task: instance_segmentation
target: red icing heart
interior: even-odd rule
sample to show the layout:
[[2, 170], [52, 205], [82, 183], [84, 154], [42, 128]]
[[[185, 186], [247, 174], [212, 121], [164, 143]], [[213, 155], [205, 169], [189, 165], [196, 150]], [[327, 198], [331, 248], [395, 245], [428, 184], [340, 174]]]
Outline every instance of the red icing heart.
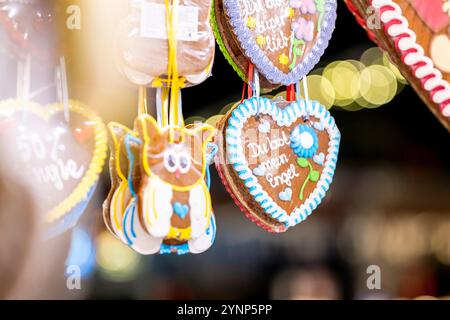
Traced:
[[93, 123], [83, 123], [85, 124], [78, 125], [72, 129], [75, 139], [80, 143], [84, 143], [91, 139], [93, 134], [94, 134], [94, 130]]
[[443, 0], [409, 0], [411, 4], [415, 9], [419, 16], [432, 31], [436, 33], [440, 31], [450, 23], [450, 16], [443, 11]]

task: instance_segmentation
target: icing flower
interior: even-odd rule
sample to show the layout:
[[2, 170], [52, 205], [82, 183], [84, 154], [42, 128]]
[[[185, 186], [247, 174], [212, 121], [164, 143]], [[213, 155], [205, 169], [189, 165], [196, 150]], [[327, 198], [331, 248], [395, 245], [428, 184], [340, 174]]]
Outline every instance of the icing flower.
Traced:
[[307, 20], [301, 17], [297, 20], [297, 21], [292, 24], [292, 30], [295, 34], [295, 37], [300, 40], [305, 40], [303, 41], [309, 42], [313, 40], [314, 36], [314, 22], [311, 20]]
[[297, 9], [301, 9], [299, 10], [303, 13], [301, 14], [308, 14], [306, 13], [315, 14], [316, 12], [316, 7], [314, 1], [315, 0], [290, 0], [290, 7]]
[[262, 45], [266, 44], [266, 38], [260, 35], [258, 35], [257, 38], [257, 43], [262, 46]]
[[289, 60], [288, 56], [287, 55], [283, 53], [283, 55], [282, 53], [279, 57], [279, 60], [280, 64], [284, 65], [288, 64]]
[[294, 12], [293, 8], [290, 7], [286, 9], [286, 14], [288, 18], [292, 18], [294, 16]]
[[310, 127], [306, 125], [297, 125], [291, 133], [290, 138], [291, 143], [291, 147], [298, 157], [303, 158], [312, 158], [316, 152], [318, 148], [318, 138], [316, 132]]
[[247, 26], [251, 29], [255, 28], [256, 26], [256, 19], [253, 17], [248, 17], [247, 22]]

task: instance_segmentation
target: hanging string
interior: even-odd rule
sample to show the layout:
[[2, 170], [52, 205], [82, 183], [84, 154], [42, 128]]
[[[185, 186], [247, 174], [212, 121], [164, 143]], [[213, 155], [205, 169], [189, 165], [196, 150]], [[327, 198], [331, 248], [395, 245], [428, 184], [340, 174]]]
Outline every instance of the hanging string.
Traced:
[[[308, 86], [307, 82], [307, 78], [305, 75], [302, 80], [303, 88], [304, 95], [303, 95], [305, 102], [306, 106], [308, 107], [310, 103], [309, 99]], [[300, 91], [300, 82], [296, 84], [296, 87], [297, 99], [300, 99], [301, 96]], [[305, 123], [306, 122], [309, 120], [309, 116], [305, 116], [304, 119]]]
[[296, 100], [295, 93], [295, 88], [293, 84], [286, 86], [286, 100], [290, 102]]
[[169, 138], [172, 143], [174, 140], [174, 127], [184, 127], [184, 120], [182, 115], [180, 99], [180, 90], [182, 86], [178, 75], [177, 56], [177, 38], [178, 16], [179, 0], [173, 0], [172, 9], [170, 7], [169, 0], [165, 0], [166, 14], [166, 25], [168, 33], [169, 52], [168, 73], [168, 81], [172, 84], [170, 92], [170, 100], [169, 107], [170, 105], [169, 117], [170, 127]]
[[307, 78], [308, 77], [304, 76], [302, 81], [303, 85], [304, 92], [304, 96], [306, 103], [307, 106], [309, 106], [309, 98], [308, 87]]
[[20, 60], [17, 66], [17, 74], [16, 97], [20, 100], [28, 101], [30, 97], [31, 79], [31, 56], [29, 53], [24, 61]]
[[253, 96], [257, 97], [258, 99], [260, 96], [260, 87], [259, 78], [259, 74], [256, 68], [254, 68], [253, 75], [253, 86], [252, 84], [253, 90]]
[[241, 104], [245, 99], [245, 93], [247, 90], [247, 98], [251, 98], [252, 96], [252, 84], [253, 80], [254, 68], [253, 64], [249, 63], [247, 77], [247, 82], [244, 82], [243, 87], [241, 99]]
[[138, 115], [140, 116], [148, 113], [147, 104], [147, 91], [145, 86], [141, 86], [139, 87], [138, 102]]
[[59, 60], [59, 66], [56, 70], [56, 76], [57, 88], [58, 100], [63, 103], [64, 111], [64, 117], [66, 122], [70, 122], [70, 103], [69, 98], [67, 78], [66, 65], [65, 59], [62, 55]]
[[[259, 78], [259, 74], [256, 68], [254, 68], [253, 73], [253, 80], [252, 84], [253, 90], [253, 96], [257, 98], [261, 97], [260, 96], [260, 87]], [[256, 116], [259, 117], [260, 109], [260, 104], [259, 106], [260, 101], [258, 99], [257, 104], [257, 111]]]

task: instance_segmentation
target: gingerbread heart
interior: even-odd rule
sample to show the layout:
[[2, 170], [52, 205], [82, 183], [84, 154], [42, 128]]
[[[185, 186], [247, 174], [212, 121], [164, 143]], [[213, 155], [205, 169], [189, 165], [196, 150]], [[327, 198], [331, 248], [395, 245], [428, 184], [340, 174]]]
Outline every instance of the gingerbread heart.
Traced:
[[100, 118], [86, 108], [79, 102], [71, 101], [68, 111], [69, 121], [67, 122], [66, 111], [61, 103], [45, 107], [29, 102], [14, 101], [0, 102], [1, 135], [11, 148], [9, 161], [11, 169], [20, 174], [36, 193], [36, 199], [43, 217], [49, 228], [49, 234], [54, 235], [72, 226], [83, 212], [94, 191], [105, 161], [107, 146], [106, 130]]
[[[358, 21], [368, 32], [371, 38], [376, 41], [378, 45], [388, 52], [391, 59], [399, 68], [404, 76], [430, 109], [446, 128], [450, 131], [450, 61], [449, 57], [450, 47], [450, 1], [444, 0], [346, 0], [348, 7], [355, 15]], [[368, 21], [374, 21], [374, 14], [376, 19], [381, 22], [380, 28], [367, 25]], [[368, 10], [369, 6], [376, 10]]]
[[253, 0], [223, 0], [223, 7], [227, 17], [223, 23], [228, 24], [244, 55], [251, 60], [261, 74], [273, 84], [289, 85], [297, 82], [312, 69], [319, 60], [327, 46], [335, 25], [337, 4], [335, 0], [269, 0], [265, 1]]
[[266, 98], [252, 98], [245, 101], [229, 112], [219, 124], [221, 134], [217, 138], [220, 150], [215, 164], [225, 185], [235, 201], [251, 220], [270, 232], [282, 232], [306, 219], [322, 201], [332, 181], [337, 160], [340, 141], [340, 133], [332, 117], [325, 107], [316, 102], [308, 103], [304, 101], [288, 102], [281, 100], [270, 100]]

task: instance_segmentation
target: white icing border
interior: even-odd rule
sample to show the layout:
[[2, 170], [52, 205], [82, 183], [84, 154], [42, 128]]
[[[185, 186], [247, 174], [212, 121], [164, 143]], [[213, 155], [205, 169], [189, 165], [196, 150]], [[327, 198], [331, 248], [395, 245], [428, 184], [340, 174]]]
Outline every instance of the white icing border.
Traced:
[[[243, 181], [249, 192], [265, 211], [269, 215], [274, 219], [286, 225], [286, 227], [291, 227], [305, 220], [317, 207], [326, 195], [333, 178], [338, 156], [340, 140], [341, 136], [334, 119], [326, 108], [319, 103], [315, 101], [308, 104], [303, 100], [296, 102], [292, 102], [289, 106], [284, 109], [279, 108], [270, 100], [266, 98], [250, 98], [241, 103], [232, 113], [227, 123], [225, 140], [228, 160], [238, 175]], [[295, 208], [293, 212], [289, 214], [277, 204], [258, 182], [257, 178], [250, 169], [243, 153], [243, 149], [241, 143], [242, 129], [249, 118], [258, 114], [256, 113], [269, 115], [280, 126], [289, 126], [298, 119], [307, 116], [312, 116], [317, 118], [329, 135], [330, 141], [323, 169], [319, 180], [314, 190], [300, 207]]]
[[[386, 32], [396, 43], [396, 48], [402, 55], [402, 61], [412, 70], [414, 75], [417, 79], [421, 80], [423, 89], [427, 91], [432, 101], [438, 105], [443, 116], [450, 117], [450, 85], [446, 80], [442, 79], [442, 73], [434, 67], [434, 63], [429, 57], [424, 54], [424, 49], [416, 41], [416, 33], [410, 29], [407, 19], [403, 16], [401, 8], [392, 0], [371, 0], [371, 4], [380, 14], [380, 18], [383, 23]], [[414, 66], [418, 64], [425, 64], [418, 67], [414, 71]], [[397, 20], [401, 23], [396, 23]], [[397, 38], [400, 38], [397, 43]]]

